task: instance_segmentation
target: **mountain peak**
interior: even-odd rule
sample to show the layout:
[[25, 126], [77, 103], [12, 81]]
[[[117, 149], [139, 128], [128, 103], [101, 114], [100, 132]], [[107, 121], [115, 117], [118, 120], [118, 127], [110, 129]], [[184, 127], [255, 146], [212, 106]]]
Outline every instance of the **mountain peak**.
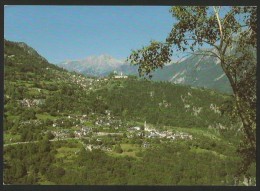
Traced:
[[75, 71], [80, 73], [92, 75], [97, 76], [105, 74], [103, 73], [111, 72], [118, 69], [120, 67], [125, 64], [125, 62], [121, 60], [115, 58], [110, 55], [105, 53], [106, 54], [96, 55], [92, 55], [87, 57], [83, 59], [71, 61], [69, 60], [67, 60], [61, 63], [58, 63], [57, 65], [66, 69], [70, 71]]

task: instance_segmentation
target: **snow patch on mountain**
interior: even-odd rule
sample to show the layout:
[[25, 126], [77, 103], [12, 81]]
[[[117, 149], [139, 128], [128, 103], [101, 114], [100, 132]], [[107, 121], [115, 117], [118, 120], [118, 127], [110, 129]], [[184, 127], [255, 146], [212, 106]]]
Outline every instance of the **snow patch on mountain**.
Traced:
[[[178, 81], [181, 81], [182, 82], [182, 80], [179, 80], [180, 78], [177, 78], [178, 76], [181, 76], [185, 74], [186, 70], [184, 70], [175, 74], [169, 81], [172, 82], [173, 81], [173, 82], [178, 82]], [[183, 77], [181, 77], [182, 79]], [[175, 78], [176, 80], [174, 80]], [[177, 78], [177, 79], [176, 78]], [[173, 81], [174, 80], [174, 81]]]
[[225, 76], [225, 73], [224, 73], [218, 77], [214, 79], [214, 81], [218, 81], [219, 80]]
[[184, 83], [185, 81], [185, 77], [181, 77], [179, 78], [173, 82], [177, 83]]

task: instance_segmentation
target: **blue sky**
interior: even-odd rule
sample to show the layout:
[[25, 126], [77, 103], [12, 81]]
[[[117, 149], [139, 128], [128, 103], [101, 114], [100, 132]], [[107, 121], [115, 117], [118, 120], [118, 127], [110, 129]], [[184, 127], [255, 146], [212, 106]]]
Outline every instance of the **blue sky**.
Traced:
[[170, 7], [164, 6], [6, 6], [4, 16], [4, 36], [7, 40], [24, 42], [34, 48], [51, 63], [57, 63], [66, 60], [83, 59], [91, 55], [108, 54], [119, 59], [125, 59], [130, 53], [132, 49], [137, 49], [148, 44], [150, 40], [164, 40], [170, 31], [174, 21], [169, 12]]

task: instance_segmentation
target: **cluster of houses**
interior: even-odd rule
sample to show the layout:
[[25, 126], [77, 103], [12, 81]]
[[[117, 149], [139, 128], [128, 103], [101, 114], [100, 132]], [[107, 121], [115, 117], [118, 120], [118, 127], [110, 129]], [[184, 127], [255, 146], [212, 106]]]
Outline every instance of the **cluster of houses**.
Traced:
[[68, 138], [70, 131], [67, 129], [60, 129], [62, 130], [55, 131], [51, 131], [51, 132], [55, 137], [56, 138], [60, 139], [67, 138]]
[[113, 117], [111, 117], [111, 111], [107, 110], [105, 111], [106, 115], [104, 116], [97, 117], [96, 122], [95, 120], [95, 125], [98, 126], [106, 126], [111, 128], [118, 129], [122, 127], [122, 125], [123, 125], [121, 120], [120, 119], [116, 119]]
[[110, 126], [110, 122], [103, 119], [97, 119], [99, 120], [95, 121], [95, 125], [100, 126]]
[[91, 132], [92, 132], [93, 128], [92, 130], [92, 127], [88, 127], [84, 126], [82, 127], [80, 128], [82, 129], [74, 131], [74, 133], [75, 137], [79, 137], [79, 138], [83, 136], [85, 136]]
[[151, 147], [150, 146], [150, 143], [146, 142], [145, 141], [142, 145], [142, 147], [147, 148]]
[[[127, 131], [123, 131], [119, 132], [117, 131], [111, 132], [95, 131], [94, 127], [89, 127], [82, 124], [77, 124], [76, 127], [78, 127], [77, 130], [73, 131], [66, 129], [59, 129], [55, 131], [52, 131], [53, 135], [57, 138], [67, 138], [72, 136], [76, 138], [78, 138], [87, 137], [91, 132], [93, 136], [106, 136], [110, 135], [117, 136], [124, 136], [124, 132], [128, 138], [131, 138], [135, 136], [149, 138], [147, 139], [158, 138], [165, 138], [171, 140], [171, 141], [181, 139], [191, 140], [193, 139], [192, 135], [182, 132], [177, 132], [173, 133], [173, 132], [168, 130], [166, 131], [160, 131], [154, 128], [149, 127], [145, 121], [144, 126], [134, 126], [127, 128]], [[107, 128], [111, 129], [112, 128], [117, 129], [124, 126], [121, 120], [111, 119], [112, 118], [109, 110], [107, 110], [105, 116], [101, 116], [96, 119], [95, 124], [96, 127], [100, 126], [101, 127], [110, 126]], [[87, 116], [85, 115], [80, 116], [76, 116], [72, 115], [74, 116], [67, 116], [68, 120], [75, 119], [84, 121], [87, 120]], [[146, 148], [150, 146], [149, 143], [143, 143], [143, 147]], [[53, 123], [53, 127], [59, 126], [56, 120], [56, 123]], [[64, 121], [62, 121], [58, 123], [62, 123]]]
[[135, 136], [133, 135], [139, 136], [143, 136], [143, 132], [142, 131], [141, 132], [142, 128], [138, 126], [133, 126], [135, 127], [129, 127], [127, 130], [128, 134], [127, 132], [127, 136], [128, 138], [132, 138]]
[[160, 132], [155, 129], [151, 129], [147, 127], [145, 127], [145, 137], [150, 138], [165, 138], [174, 140], [181, 139], [188, 139], [192, 140], [192, 135], [182, 132], [178, 132], [174, 133], [173, 132], [168, 130], [166, 131], [162, 131]]
[[98, 136], [102, 136], [113, 135], [111, 136], [118, 135], [123, 135], [123, 133], [117, 133], [103, 132], [97, 132], [94, 134]]
[[168, 130], [166, 131], [159, 131], [153, 128], [149, 128], [146, 124], [146, 122], [145, 122], [143, 130], [145, 131], [142, 131], [142, 128], [137, 126], [128, 128], [128, 132], [127, 136], [128, 138], [132, 138], [134, 135], [135, 134], [137, 136], [143, 136], [147, 138], [165, 138], [173, 140], [182, 139], [188, 139], [192, 140], [193, 139], [192, 135], [183, 132], [179, 132], [173, 133], [173, 132]]
[[[66, 118], [65, 118], [57, 120], [56, 119], [52, 126], [54, 127], [58, 127], [63, 126], [64, 122], [69, 121], [73, 121], [72, 124], [74, 125], [75, 123], [77, 128], [79, 125], [77, 124], [82, 124], [86, 122], [88, 117], [86, 116], [88, 115], [68, 115], [66, 120]], [[58, 110], [57, 112], [59, 112]]]
[[87, 88], [87, 86], [92, 84], [93, 79], [87, 78], [77, 75], [71, 75], [70, 78], [71, 76], [70, 80], [74, 83], [81, 86], [81, 87], [86, 88]]
[[[115, 75], [114, 78], [117, 79], [127, 79], [129, 77], [127, 75], [123, 75], [122, 71], [120, 74], [121, 75]], [[114, 73], [115, 73], [115, 72], [114, 71]]]
[[[71, 74], [67, 74], [66, 72], [61, 75], [59, 71], [53, 70], [49, 69], [51, 68], [47, 68], [45, 69], [52, 73], [52, 75], [55, 75], [57, 80], [63, 80], [69, 82], [71, 82], [78, 85], [84, 89], [85, 89], [90, 86], [92, 85], [92, 83], [93, 79], [84, 77], [80, 75]], [[63, 76], [65, 75], [66, 77]]]
[[74, 135], [75, 138], [80, 138], [85, 136], [91, 132], [92, 132], [92, 128], [90, 127], [83, 126], [83, 127], [80, 128], [82, 129], [76, 130], [73, 132], [71, 130], [67, 129], [62, 129], [55, 131], [51, 131], [51, 133], [56, 137], [54, 138], [58, 138], [62, 139], [65, 138], [69, 138], [69, 136]]
[[94, 149], [100, 149], [104, 151], [112, 151], [112, 149], [106, 146], [100, 145], [95, 145], [87, 144], [89, 145], [84, 145], [86, 150], [92, 151]]

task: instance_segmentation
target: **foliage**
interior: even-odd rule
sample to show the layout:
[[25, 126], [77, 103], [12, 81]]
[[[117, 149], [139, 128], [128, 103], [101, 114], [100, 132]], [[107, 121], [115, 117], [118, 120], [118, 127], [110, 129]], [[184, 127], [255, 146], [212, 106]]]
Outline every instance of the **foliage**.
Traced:
[[[182, 141], [175, 143], [160, 144], [160, 146], [148, 149], [140, 154], [141, 160], [130, 157], [118, 157], [108, 156], [105, 152], [98, 150], [86, 151], [83, 147], [79, 152], [76, 160], [64, 167], [63, 161], [56, 160], [55, 165], [51, 164], [53, 160], [53, 151], [59, 147], [52, 145], [50, 151], [41, 152], [37, 149], [37, 145], [30, 144], [25, 147], [9, 147], [5, 151], [5, 158], [10, 157], [15, 157], [19, 161], [8, 162], [9, 167], [5, 169], [5, 182], [10, 183], [17, 183], [23, 179], [27, 180], [34, 184], [41, 178], [38, 174], [46, 177], [48, 181], [58, 184], [85, 184], [89, 185], [93, 184], [104, 185], [115, 184], [126, 185], [188, 185], [234, 185], [237, 178], [243, 181], [242, 177], [236, 177], [236, 166], [240, 165], [240, 161], [234, 152], [230, 152], [231, 147], [222, 146], [220, 143], [215, 144], [203, 145], [207, 141], [202, 138], [194, 142]], [[40, 156], [36, 155], [30, 156], [29, 152], [40, 152]], [[11, 171], [15, 171], [14, 177], [8, 177], [12, 174]], [[248, 172], [248, 175], [252, 176], [253, 170]], [[216, 156], [213, 151], [218, 151]], [[36, 177], [30, 177], [34, 173]], [[26, 173], [28, 170], [29, 174]]]
[[114, 150], [116, 153], [123, 153], [123, 151], [120, 145], [118, 144], [119, 145], [115, 145]]
[[[235, 103], [235, 107], [237, 114], [243, 124], [243, 129], [245, 136], [242, 147], [244, 160], [244, 166], [241, 172], [244, 172], [250, 164], [254, 162], [256, 158], [255, 154], [256, 148], [256, 33], [257, 29], [256, 14], [257, 7], [231, 7], [227, 10], [223, 7], [179, 6], [171, 8], [170, 12], [177, 21], [174, 25], [171, 31], [164, 42], [160, 42], [152, 41], [150, 45], [141, 49], [133, 51], [128, 60], [133, 64], [139, 65], [139, 75], [151, 75], [151, 72], [158, 68], [162, 68], [165, 64], [169, 62], [174, 50], [178, 51], [187, 52], [190, 50], [192, 54], [201, 54], [205, 56], [211, 56], [217, 58], [220, 62], [222, 68], [228, 78], [233, 90]], [[206, 44], [214, 49], [203, 50], [199, 49]]]
[[[241, 181], [241, 177], [236, 177], [235, 171], [240, 165], [240, 160], [236, 155], [235, 150], [240, 132], [236, 129], [239, 124], [236, 117], [232, 122], [227, 116], [222, 116], [210, 108], [210, 104], [219, 109], [225, 101], [227, 106], [236, 106], [230, 96], [205, 89], [198, 89], [187, 86], [173, 85], [169, 83], [157, 83], [134, 78], [123, 79], [95, 80], [62, 70], [48, 63], [32, 50], [13, 42], [5, 41], [5, 68], [4, 143], [4, 183], [9, 184], [103, 184], [140, 185], [148, 184], [169, 185], [234, 185], [236, 178]], [[194, 136], [193, 140], [178, 140], [170, 141], [165, 138], [150, 139], [136, 133], [129, 139], [129, 127], [141, 126], [141, 134], [144, 133], [144, 121], [158, 130], [186, 131]], [[93, 127], [93, 131], [82, 139], [74, 138], [74, 130], [78, 130], [83, 126]], [[64, 132], [68, 140], [54, 138], [53, 133]], [[255, 162], [246, 173], [250, 177], [255, 177]], [[96, 136], [96, 132], [122, 133], [120, 135]], [[193, 110], [201, 107], [201, 112], [195, 115]], [[102, 120], [107, 122], [98, 125], [94, 122]], [[76, 80], [82, 80], [83, 87], [78, 84]], [[220, 124], [224, 125], [224, 130], [216, 127]], [[90, 145], [93, 151], [89, 151], [85, 145]], [[144, 149], [143, 144], [147, 142], [149, 147]], [[188, 104], [191, 108], [185, 108]]]

